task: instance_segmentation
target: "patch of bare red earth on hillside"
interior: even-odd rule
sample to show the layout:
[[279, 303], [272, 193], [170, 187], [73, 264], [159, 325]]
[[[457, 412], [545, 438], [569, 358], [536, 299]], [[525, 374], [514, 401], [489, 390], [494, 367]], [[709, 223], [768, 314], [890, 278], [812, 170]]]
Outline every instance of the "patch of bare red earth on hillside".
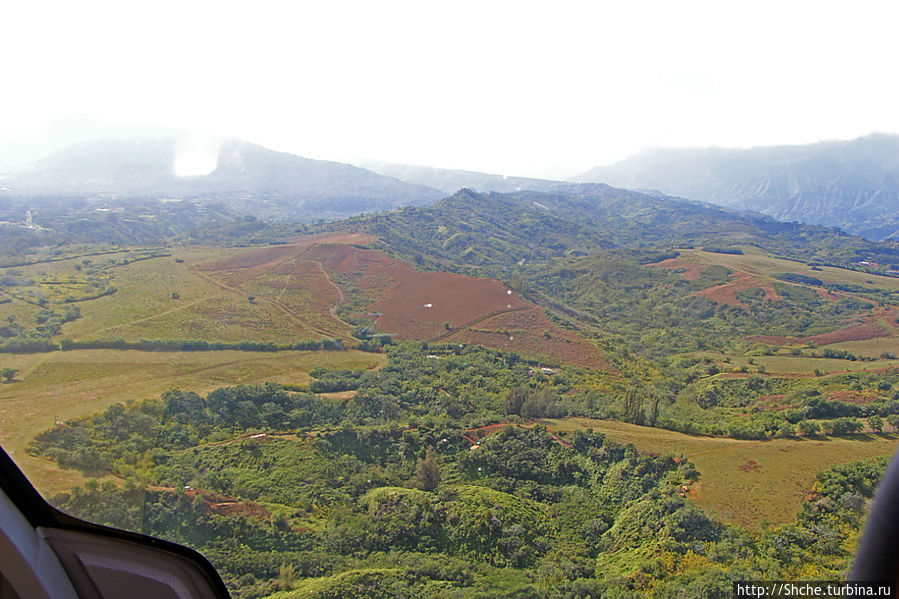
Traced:
[[489, 315], [533, 307], [528, 302], [520, 298], [497, 280], [474, 278], [447, 272], [421, 272], [381, 251], [336, 244], [321, 244], [309, 252], [327, 268], [356, 276], [355, 284], [367, 292], [374, 300], [366, 309], [379, 315], [375, 323], [378, 330], [391, 333], [402, 339], [434, 339]]
[[878, 322], [884, 320], [895, 322], [898, 310], [891, 308], [877, 308], [873, 313], [862, 318], [863, 322], [857, 322], [848, 326], [827, 333], [806, 337], [793, 337], [766, 335], [758, 335], [746, 337], [746, 340], [781, 346], [785, 345], [812, 344], [819, 346], [854, 341], [862, 341], [882, 337], [889, 337], [893, 333]]
[[[184, 489], [180, 491], [190, 499], [200, 498], [203, 504], [203, 509], [207, 512], [211, 512], [226, 516], [246, 516], [268, 521], [272, 513], [264, 507], [255, 503], [242, 501], [213, 491], [194, 489]], [[174, 493], [179, 492], [177, 489], [170, 487], [149, 486], [147, 490]]]
[[249, 268], [262, 268], [274, 266], [288, 259], [296, 257], [305, 251], [318, 244], [365, 244], [373, 241], [370, 236], [360, 233], [329, 233], [306, 237], [295, 243], [271, 246], [242, 252], [235, 256], [198, 266], [199, 270], [231, 270]]
[[707, 266], [707, 265], [690, 262], [686, 262], [679, 256], [674, 258], [669, 258], [650, 265], [655, 266], [669, 270], [679, 270], [683, 269], [682, 275], [684, 279], [690, 281], [698, 279]]
[[779, 301], [781, 298], [770, 284], [764, 283], [760, 280], [758, 276], [745, 272], [734, 272], [735, 280], [733, 281], [705, 289], [697, 293], [710, 299], [716, 303], [733, 306], [746, 307], [744, 303], [737, 299], [736, 294], [737, 292], [755, 288], [761, 288], [764, 292], [766, 300], [773, 301]]
[[753, 460], [748, 460], [743, 464], [739, 466], [738, 465], [738, 469], [744, 472], [759, 472], [762, 470], [762, 466], [757, 463]]
[[555, 325], [545, 315], [542, 309], [519, 297], [497, 280], [474, 278], [447, 272], [422, 272], [380, 251], [337, 244], [319, 244], [308, 253], [327, 268], [356, 277], [355, 283], [375, 299], [365, 310], [378, 314], [375, 324], [377, 330], [395, 335], [399, 339], [422, 339], [436, 341], [459, 341], [532, 356], [545, 356], [561, 362], [602, 370], [611, 369], [601, 352], [588, 341]]
[[779, 411], [791, 407], [791, 404], [787, 400], [788, 394], [772, 394], [770, 395], [759, 396], [753, 403], [753, 408], [756, 408], [762, 411]]
[[[720, 304], [746, 308], [745, 304], [737, 299], [736, 294], [737, 292], [754, 288], [761, 288], [765, 295], [765, 299], [772, 301], [777, 301], [781, 299], [771, 284], [763, 280], [757, 275], [750, 272], [738, 271], [733, 273], [735, 280], [696, 292], [696, 295], [704, 296]], [[698, 279], [709, 265], [683, 261], [679, 257], [664, 260], [652, 265], [671, 270], [683, 269], [682, 275], [685, 280], [692, 281]]]
[[482, 439], [500, 430], [507, 426], [514, 426], [508, 423], [497, 423], [463, 431], [462, 436], [473, 445]]
[[502, 314], [485, 320], [472, 327], [465, 328], [449, 336], [446, 340], [455, 340], [482, 345], [533, 356], [547, 356], [555, 362], [571, 364], [583, 367], [606, 371], [612, 370], [600, 350], [583, 338], [552, 323], [546, 316], [542, 309], [534, 307], [526, 310]]
[[852, 341], [862, 341], [882, 337], [888, 337], [892, 335], [890, 331], [877, 321], [885, 320], [895, 322], [898, 310], [894, 309], [885, 309], [879, 308], [870, 315], [863, 317], [864, 322], [859, 322], [830, 332], [808, 337], [792, 337], [765, 335], [759, 335], [746, 337], [747, 340], [781, 346], [783, 345], [812, 344], [819, 346]]
[[873, 390], [836, 390], [828, 393], [826, 397], [827, 401], [840, 401], [845, 403], [849, 403], [861, 405], [866, 405], [871, 403], [880, 398], [879, 394]]

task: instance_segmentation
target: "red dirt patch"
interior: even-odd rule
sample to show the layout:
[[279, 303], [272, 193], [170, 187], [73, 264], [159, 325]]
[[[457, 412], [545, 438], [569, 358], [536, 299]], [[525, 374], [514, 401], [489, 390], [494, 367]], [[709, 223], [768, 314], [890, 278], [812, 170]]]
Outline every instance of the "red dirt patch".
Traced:
[[560, 363], [566, 363], [599, 370], [610, 370], [610, 366], [600, 350], [585, 339], [552, 323], [540, 308], [534, 307], [516, 312], [509, 312], [488, 318], [475, 325], [463, 329], [450, 335], [448, 339], [468, 342], [504, 350], [517, 352], [527, 356], [546, 356]]
[[690, 281], [698, 279], [708, 265], [685, 261], [682, 257], [677, 257], [673, 258], [669, 258], [650, 265], [655, 266], [669, 270], [675, 270], [684, 269], [682, 275], [684, 279]]
[[258, 301], [264, 301], [274, 305], [286, 312], [297, 324], [304, 334], [311, 332], [326, 337], [337, 337], [348, 334], [348, 325], [334, 316], [334, 311], [343, 299], [343, 292], [331, 281], [320, 261], [306, 256], [321, 244], [329, 245], [332, 240], [345, 240], [349, 242], [371, 241], [369, 237], [359, 234], [333, 234], [326, 236], [315, 236], [294, 244], [262, 248], [245, 252], [233, 257], [196, 266], [200, 274], [224, 289], [232, 292], [255, 296]]
[[871, 390], [858, 391], [852, 390], [837, 390], [829, 392], [826, 399], [829, 401], [840, 401], [846, 403], [850, 403], [862, 405], [869, 404], [879, 398], [878, 392]]
[[320, 260], [325, 267], [347, 274], [357, 275], [356, 284], [368, 292], [376, 299], [367, 309], [379, 314], [375, 324], [378, 330], [393, 334], [402, 339], [424, 339], [431, 340], [490, 315], [533, 306], [496, 280], [474, 278], [447, 272], [420, 272], [380, 251], [357, 248], [345, 245], [321, 244], [309, 252], [309, 257]]
[[474, 278], [447, 272], [420, 272], [380, 251], [335, 244], [319, 244], [307, 254], [306, 258], [319, 260], [324, 266], [355, 277], [355, 283], [375, 299], [365, 310], [378, 314], [374, 325], [380, 331], [392, 334], [401, 339], [422, 339], [434, 341], [459, 341], [532, 356], [550, 357], [557, 361], [602, 370], [609, 370], [608, 364], [599, 350], [585, 339], [552, 323], [540, 308], [521, 298], [497, 280]]
[[755, 472], [759, 471], [763, 468], [753, 460], [747, 460], [746, 462], [738, 467], [741, 471], [746, 472]]
[[790, 337], [766, 335], [751, 336], [744, 338], [750, 341], [756, 341], [773, 345], [804, 344], [812, 343], [819, 346], [850, 341], [859, 341], [882, 337], [889, 337], [893, 333], [886, 327], [892, 327], [891, 323], [896, 321], [897, 310], [893, 308], [876, 308], [872, 313], [863, 317], [853, 324], [830, 332], [808, 337]]
[[[196, 489], [183, 489], [183, 494], [192, 499], [199, 497], [202, 501], [206, 511], [228, 516], [246, 516], [268, 521], [272, 513], [267, 509], [252, 502], [246, 502], [212, 491]], [[178, 492], [176, 488], [166, 487], [148, 486], [148, 490], [167, 492]]]
[[274, 266], [301, 253], [318, 244], [326, 243], [335, 244], [365, 244], [371, 242], [372, 238], [366, 234], [342, 232], [308, 236], [296, 243], [265, 247], [239, 254], [232, 257], [197, 266], [199, 270], [233, 270], [247, 268], [262, 268]]
[[758, 276], [745, 272], [736, 272], [734, 281], [702, 290], [697, 294], [707, 297], [716, 303], [742, 307], [746, 307], [744, 303], [736, 298], [736, 292], [755, 288], [761, 288], [765, 294], [765, 299], [772, 301], [777, 301], [781, 299], [772, 286], [768, 283], [763, 282]]
[[[696, 295], [702, 295], [718, 303], [732, 306], [747, 307], [736, 298], [736, 292], [754, 288], [760, 288], [764, 291], [766, 300], [777, 301], [781, 299], [771, 284], [753, 272], [741, 271], [734, 271], [735, 280], [699, 291]], [[698, 279], [709, 265], [685, 260], [682, 256], [664, 260], [653, 265], [670, 270], [685, 269], [682, 275], [684, 279], [690, 281]]]
[[753, 406], [763, 411], [780, 410], [790, 407], [790, 403], [786, 402], [787, 394], [775, 394], [771, 395], [760, 396], [753, 402]]
[[506, 426], [510, 426], [510, 423], [498, 423], [496, 424], [488, 425], [473, 429], [463, 432], [462, 436], [473, 445], [485, 437], [502, 429]]

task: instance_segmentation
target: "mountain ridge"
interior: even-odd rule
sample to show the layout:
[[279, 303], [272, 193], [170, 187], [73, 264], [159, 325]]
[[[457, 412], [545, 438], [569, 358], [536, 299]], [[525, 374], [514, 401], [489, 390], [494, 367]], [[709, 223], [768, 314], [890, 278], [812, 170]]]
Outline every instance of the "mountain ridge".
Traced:
[[179, 177], [174, 170], [178, 154], [177, 141], [173, 138], [137, 138], [82, 142], [51, 155], [27, 167], [8, 174], [3, 180], [4, 194], [8, 196], [100, 196], [118, 199], [160, 197], [186, 198], [206, 198], [223, 202], [229, 209], [270, 220], [306, 219], [341, 216], [436, 201], [445, 195], [437, 189], [411, 184], [348, 164], [310, 159], [272, 150], [238, 139], [227, 139], [222, 143], [214, 170], [207, 174]]
[[436, 188], [448, 194], [452, 194], [461, 189], [473, 189], [480, 192], [512, 192], [528, 189], [540, 191], [550, 189], [560, 184], [565, 184], [564, 181], [504, 175], [467, 170], [452, 169], [415, 165], [388, 163], [370, 164], [370, 169], [383, 175], [393, 177], [402, 181]]
[[601, 181], [617, 187], [648, 189], [657, 189], [663, 193], [726, 206], [757, 211], [783, 221], [794, 221], [838, 227], [874, 240], [893, 238], [899, 235], [899, 135], [874, 134], [869, 136], [847, 141], [826, 141], [813, 144], [786, 146], [767, 146], [745, 149], [712, 148], [658, 149], [645, 151], [613, 165], [594, 168], [573, 178], [577, 182]]

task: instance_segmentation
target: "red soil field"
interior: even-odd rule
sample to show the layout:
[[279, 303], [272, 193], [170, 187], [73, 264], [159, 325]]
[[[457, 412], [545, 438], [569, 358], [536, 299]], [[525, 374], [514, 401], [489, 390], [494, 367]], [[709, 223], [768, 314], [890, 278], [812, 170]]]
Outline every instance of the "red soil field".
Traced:
[[547, 356], [555, 362], [571, 364], [603, 371], [612, 371], [601, 351], [585, 339], [552, 323], [540, 308], [533, 307], [526, 310], [506, 313], [487, 319], [471, 327], [463, 329], [450, 335], [448, 339], [473, 343], [498, 349], [517, 352], [525, 356]]
[[343, 294], [339, 287], [331, 281], [322, 264], [317, 259], [305, 257], [321, 243], [362, 243], [372, 240], [366, 235], [341, 233], [335, 234], [314, 236], [294, 244], [262, 248], [245, 252], [233, 257], [197, 266], [197, 270], [212, 276], [217, 285], [231, 291], [257, 296], [259, 301], [266, 301], [282, 309], [292, 317], [305, 333], [312, 332], [328, 337], [344, 336], [350, 327], [334, 315], [333, 311], [343, 299]]
[[480, 440], [491, 434], [500, 430], [507, 426], [511, 425], [508, 423], [499, 423], [468, 430], [462, 433], [462, 435], [470, 444], [475, 445]]
[[753, 407], [763, 411], [781, 410], [790, 407], [790, 403], [786, 401], [788, 394], [773, 394], [771, 395], [759, 396], [753, 403]]
[[872, 390], [864, 390], [860, 391], [852, 390], [836, 390], [828, 393], [826, 399], [832, 401], [841, 401], [846, 403], [850, 403], [864, 405], [872, 403], [879, 397], [878, 393]]
[[706, 265], [683, 261], [682, 257], [675, 257], [666, 259], [650, 265], [656, 266], [670, 270], [685, 269], [685, 272], [682, 273], [683, 278], [689, 281], [698, 279], [707, 266]]
[[761, 282], [760, 278], [749, 273], [743, 272], [735, 272], [734, 275], [736, 280], [700, 291], [697, 295], [702, 295], [720, 304], [735, 306], [746, 307], [743, 303], [736, 298], [736, 292], [754, 288], [761, 288], [765, 293], [765, 299], [772, 301], [777, 301], [781, 299], [774, 289], [770, 284]]
[[365, 290], [375, 301], [367, 307], [368, 311], [380, 314], [375, 323], [378, 330], [396, 335], [399, 339], [423, 339], [430, 340], [490, 315], [532, 306], [498, 281], [490, 279], [478, 279], [447, 272], [420, 272], [378, 250], [363, 249], [341, 244], [321, 244], [310, 250], [308, 256], [320, 261], [327, 268], [356, 276], [355, 284]]
[[320, 244], [306, 255], [321, 261], [326, 267], [357, 276], [356, 284], [378, 299], [367, 307], [368, 311], [380, 314], [375, 322], [377, 330], [393, 334], [400, 339], [417, 339], [465, 342], [536, 357], [549, 357], [555, 361], [601, 370], [610, 370], [600, 350], [584, 339], [551, 323], [540, 308], [522, 299], [498, 281], [490, 279], [478, 279], [446, 272], [420, 272], [380, 251], [357, 248], [340, 244]]
[[200, 270], [232, 270], [250, 268], [266, 270], [284, 261], [301, 255], [317, 244], [325, 243], [338, 244], [365, 244], [371, 242], [372, 238], [366, 234], [356, 233], [338, 232], [309, 236], [295, 243], [262, 248], [245, 252], [233, 257], [198, 266]]
[[445, 272], [421, 272], [381, 251], [351, 245], [371, 242], [371, 238], [361, 234], [331, 234], [302, 240], [296, 243], [253, 250], [234, 257], [202, 265], [197, 269], [210, 273], [225, 287], [250, 293], [254, 289], [267, 288], [264, 299], [290, 311], [297, 319], [305, 319], [313, 330], [335, 331], [348, 329], [335, 315], [336, 307], [345, 300], [345, 294], [329, 277], [328, 272], [336, 272], [349, 277], [371, 302], [362, 311], [376, 315], [375, 324], [378, 331], [394, 335], [397, 339], [451, 340], [476, 344], [601, 370], [610, 370], [600, 350], [585, 339], [552, 323], [540, 308], [523, 299], [497, 280], [476, 278]]
[[747, 472], [757, 472], [761, 470], [763, 466], [761, 466], [753, 460], [748, 460], [743, 464], [738, 467], [740, 471]]
[[246, 502], [212, 491], [187, 488], [181, 490], [171, 487], [150, 486], [146, 487], [150, 490], [174, 493], [180, 492], [191, 499], [200, 498], [205, 511], [228, 516], [246, 516], [268, 521], [272, 513], [264, 507], [252, 502]]

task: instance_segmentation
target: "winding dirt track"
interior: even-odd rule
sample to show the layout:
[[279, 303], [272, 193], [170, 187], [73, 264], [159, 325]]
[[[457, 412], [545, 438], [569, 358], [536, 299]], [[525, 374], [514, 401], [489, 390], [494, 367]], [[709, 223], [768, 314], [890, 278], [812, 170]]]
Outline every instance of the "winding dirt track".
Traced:
[[496, 311], [486, 315], [477, 318], [454, 329], [431, 339], [431, 341], [441, 341], [454, 335], [462, 331], [463, 330], [487, 320], [506, 313], [525, 311], [535, 309], [534, 307], [524, 306], [526, 307], [520, 307]]

